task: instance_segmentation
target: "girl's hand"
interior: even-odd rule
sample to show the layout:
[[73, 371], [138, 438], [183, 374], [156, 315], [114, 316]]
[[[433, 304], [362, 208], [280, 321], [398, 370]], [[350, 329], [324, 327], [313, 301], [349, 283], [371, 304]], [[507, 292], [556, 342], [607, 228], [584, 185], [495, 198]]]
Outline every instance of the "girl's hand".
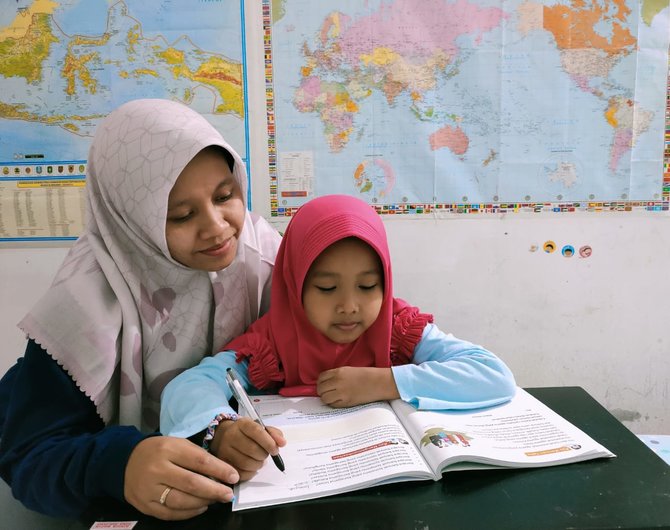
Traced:
[[[164, 520], [182, 520], [196, 516], [206, 511], [209, 505], [218, 502], [231, 502], [233, 495], [232, 489], [225, 484], [235, 484], [239, 479], [239, 475], [235, 469], [186, 439], [162, 436], [154, 436], [145, 439], [138, 444], [132, 452], [125, 469], [124, 492], [125, 499], [141, 512]], [[171, 488], [161, 504], [160, 500], [167, 487]]]
[[278, 455], [278, 448], [286, 445], [286, 441], [281, 431], [273, 427], [268, 427], [268, 432], [249, 418], [241, 418], [236, 421], [223, 421], [216, 429], [214, 438], [210, 444], [210, 452], [214, 455], [235, 467], [238, 472], [241, 480], [247, 480], [255, 475], [262, 466], [268, 455]]
[[335, 407], [347, 407], [376, 401], [396, 399], [400, 397], [390, 368], [358, 367], [346, 366], [325, 371], [320, 374], [317, 383], [317, 393], [325, 404]]

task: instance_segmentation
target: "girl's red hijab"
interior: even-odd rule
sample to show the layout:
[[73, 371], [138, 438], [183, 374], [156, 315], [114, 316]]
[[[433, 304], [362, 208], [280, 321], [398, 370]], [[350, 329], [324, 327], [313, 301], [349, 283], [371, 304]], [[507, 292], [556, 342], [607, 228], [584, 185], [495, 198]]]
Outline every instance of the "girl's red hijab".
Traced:
[[[391, 340], [394, 316], [410, 307], [404, 301], [393, 298], [391, 264], [385, 229], [380, 217], [370, 205], [355, 197], [344, 195], [330, 195], [313, 199], [299, 208], [287, 227], [276, 258], [272, 279], [271, 303], [269, 312], [250, 326], [245, 334], [228, 343], [224, 349], [236, 351], [238, 362], [249, 357], [249, 375], [251, 383], [258, 389], [278, 390], [283, 395], [316, 395], [316, 382], [320, 373], [331, 368], [346, 366], [369, 367], [387, 367], [408, 362], [413, 352], [413, 345], [406, 353], [405, 358], [391, 360]], [[348, 237], [356, 237], [369, 244], [379, 257], [384, 275], [384, 295], [380, 312], [375, 322], [354, 342], [347, 344], [337, 344], [315, 329], [307, 319], [302, 304], [303, 283], [312, 263], [331, 244]], [[427, 321], [433, 321], [429, 315], [424, 315], [414, 331], [414, 343], [418, 340]], [[412, 312], [412, 318], [417, 316], [417, 310]]]

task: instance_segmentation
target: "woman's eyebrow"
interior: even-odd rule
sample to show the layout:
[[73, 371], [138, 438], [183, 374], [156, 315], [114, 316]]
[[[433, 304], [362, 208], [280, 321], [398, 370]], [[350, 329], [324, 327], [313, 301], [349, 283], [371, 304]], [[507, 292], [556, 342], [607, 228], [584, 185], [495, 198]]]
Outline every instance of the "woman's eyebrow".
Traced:
[[170, 211], [178, 208], [188, 203], [188, 199], [185, 199], [175, 203], [169, 204], [168, 205], [167, 211], [170, 212]]
[[234, 185], [235, 181], [235, 180], [234, 176], [230, 176], [225, 178], [217, 185], [216, 190], [218, 190], [223, 187], [225, 187], [230, 185]]

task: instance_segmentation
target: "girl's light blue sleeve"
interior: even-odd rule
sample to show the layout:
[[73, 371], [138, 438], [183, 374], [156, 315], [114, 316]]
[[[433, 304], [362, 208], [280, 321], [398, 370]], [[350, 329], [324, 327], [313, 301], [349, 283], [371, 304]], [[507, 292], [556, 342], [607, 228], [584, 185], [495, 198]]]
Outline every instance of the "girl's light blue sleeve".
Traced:
[[516, 390], [516, 383], [512, 373], [502, 360], [489, 351], [479, 346], [444, 333], [434, 324], [428, 324], [424, 330], [421, 339], [415, 348], [412, 364], [391, 367], [401, 399], [421, 409], [435, 410], [444, 409], [469, 409], [490, 406], [502, 403], [512, 398]]
[[161, 395], [160, 430], [165, 435], [187, 438], [205, 430], [217, 414], [235, 412], [229, 404], [232, 394], [226, 382], [226, 370], [230, 367], [234, 368], [243, 386], [249, 390], [247, 362], [236, 363], [234, 351], [223, 351], [211, 357], [205, 357], [198, 365], [183, 372], [167, 384]]

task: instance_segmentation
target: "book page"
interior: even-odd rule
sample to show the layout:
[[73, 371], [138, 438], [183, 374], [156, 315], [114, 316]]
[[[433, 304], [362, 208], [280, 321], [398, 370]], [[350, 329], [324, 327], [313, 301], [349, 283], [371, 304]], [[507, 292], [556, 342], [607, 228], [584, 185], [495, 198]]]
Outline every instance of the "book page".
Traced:
[[247, 508], [278, 504], [350, 491], [389, 481], [433, 479], [433, 474], [387, 403], [377, 403], [344, 409], [334, 409], [324, 405], [319, 398], [288, 398], [277, 396], [253, 396], [252, 400], [266, 425], [281, 428], [288, 444], [279, 451], [285, 464], [285, 472], [279, 471], [269, 457], [256, 476], [235, 488], [236, 499], [233, 503], [233, 511]]
[[405, 424], [414, 442], [422, 451], [427, 462], [436, 470], [450, 471], [443, 466], [462, 463], [453, 469], [473, 469], [481, 467], [462, 464], [464, 462], [513, 467], [535, 467], [561, 464], [614, 455], [583, 432], [519, 387], [515, 396], [510, 402], [489, 408], [466, 411], [419, 411], [398, 399], [391, 404]]

